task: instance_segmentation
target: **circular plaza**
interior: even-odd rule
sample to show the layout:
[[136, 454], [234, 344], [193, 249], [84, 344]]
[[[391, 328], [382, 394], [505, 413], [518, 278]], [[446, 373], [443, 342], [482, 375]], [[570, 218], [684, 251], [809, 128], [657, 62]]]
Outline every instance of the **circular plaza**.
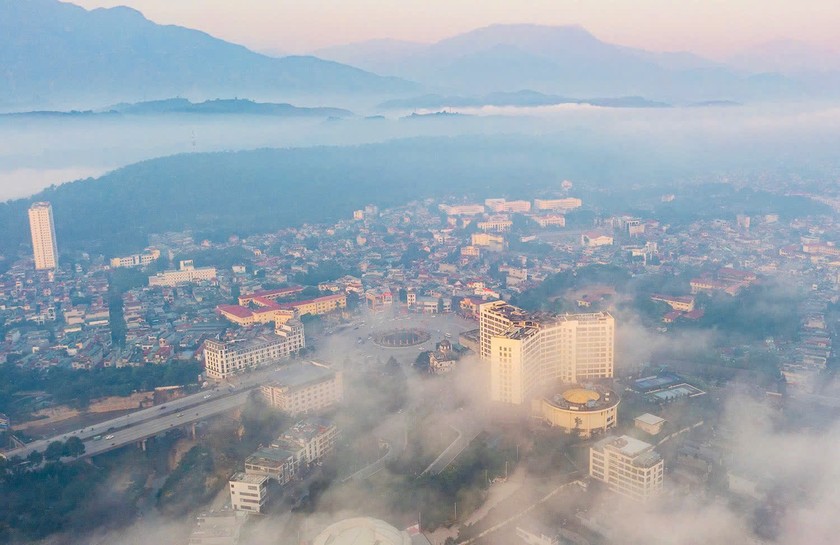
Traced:
[[427, 342], [431, 337], [431, 333], [425, 329], [417, 328], [406, 328], [402, 329], [394, 329], [372, 333], [372, 339], [374, 343], [380, 346], [388, 348], [398, 348], [414, 346]]

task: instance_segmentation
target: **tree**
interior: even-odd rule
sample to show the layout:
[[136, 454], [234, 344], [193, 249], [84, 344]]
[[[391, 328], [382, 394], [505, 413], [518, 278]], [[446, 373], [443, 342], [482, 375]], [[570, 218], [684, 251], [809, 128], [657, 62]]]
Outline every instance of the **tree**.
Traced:
[[40, 465], [44, 458], [43, 454], [39, 451], [33, 451], [27, 456], [27, 460], [34, 466]]
[[67, 439], [64, 445], [64, 456], [76, 457], [80, 456], [85, 453], [86, 448], [84, 444], [80, 438], [76, 436], [72, 436]]
[[61, 458], [64, 453], [64, 444], [60, 441], [52, 441], [47, 447], [44, 452], [44, 458], [49, 461], [57, 461]]

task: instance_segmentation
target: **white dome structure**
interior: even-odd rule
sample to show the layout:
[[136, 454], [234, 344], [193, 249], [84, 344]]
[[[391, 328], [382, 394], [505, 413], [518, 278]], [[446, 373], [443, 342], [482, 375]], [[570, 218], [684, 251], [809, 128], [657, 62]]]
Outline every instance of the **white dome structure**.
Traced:
[[342, 520], [331, 525], [324, 530], [315, 538], [313, 545], [411, 545], [411, 539], [407, 532], [399, 530], [381, 520], [368, 517], [359, 517]]

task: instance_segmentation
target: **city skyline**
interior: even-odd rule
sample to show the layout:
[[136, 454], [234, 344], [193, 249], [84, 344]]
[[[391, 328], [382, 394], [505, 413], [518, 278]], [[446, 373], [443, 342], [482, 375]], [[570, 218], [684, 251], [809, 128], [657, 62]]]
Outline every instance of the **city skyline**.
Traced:
[[374, 0], [345, 5], [327, 0], [290, 4], [251, 0], [234, 4], [221, 0], [167, 2], [163, 0], [76, 0], [76, 4], [88, 9], [126, 6], [139, 10], [148, 18], [160, 24], [174, 24], [198, 29], [256, 50], [282, 54], [311, 53], [324, 48], [372, 40], [389, 39], [423, 43], [432, 43], [478, 28], [496, 24], [580, 25], [603, 41], [654, 51], [688, 51], [717, 60], [722, 60], [740, 51], [771, 42], [793, 40], [805, 42], [819, 49], [840, 50], [840, 41], [834, 30], [840, 17], [840, 5], [831, 5], [821, 0], [805, 0], [793, 6], [783, 1], [740, 0], [732, 2], [706, 2], [692, 1], [673, 3], [662, 0], [597, 0], [589, 2], [532, 0], [518, 4], [515, 8], [499, 0], [479, 3], [469, 0], [449, 2], [400, 3], [392, 9], [383, 9], [383, 4]]

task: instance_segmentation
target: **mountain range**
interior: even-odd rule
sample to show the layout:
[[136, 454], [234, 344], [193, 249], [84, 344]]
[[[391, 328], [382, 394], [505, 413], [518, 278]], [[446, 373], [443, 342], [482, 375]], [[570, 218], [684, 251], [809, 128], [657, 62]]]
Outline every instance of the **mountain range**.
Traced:
[[340, 118], [354, 116], [353, 112], [345, 109], [325, 107], [299, 107], [284, 103], [261, 103], [243, 99], [218, 99], [195, 103], [183, 98], [173, 98], [161, 100], [132, 103], [121, 103], [101, 110], [39, 111], [0, 113], [0, 117], [78, 117], [120, 115], [148, 116], [174, 114], [231, 115], [244, 115], [284, 117]]
[[139, 11], [124, 7], [88, 10], [55, 0], [0, 0], [0, 104], [8, 108], [32, 106], [93, 106], [121, 101], [151, 100], [175, 96], [186, 96], [196, 99], [244, 96], [251, 98], [284, 101], [312, 95], [372, 95], [387, 96], [419, 89], [417, 85], [395, 78], [378, 76], [357, 68], [309, 56], [269, 57], [198, 31], [176, 26], [158, 25], [148, 20]]
[[810, 91], [800, 81], [777, 74], [751, 73], [686, 52], [652, 52], [606, 43], [579, 26], [546, 26], [529, 24], [485, 26], [432, 44], [378, 40], [325, 49], [314, 52], [317, 56], [355, 65], [364, 69], [417, 81], [450, 93], [488, 93], [498, 91], [510, 92], [525, 88], [544, 93], [571, 96], [643, 96], [657, 100], [679, 102], [729, 99], [738, 100], [799, 96]]
[[89, 108], [109, 103], [147, 101], [180, 96], [195, 100], [241, 97], [267, 102], [291, 102], [309, 105], [363, 103], [367, 104], [425, 94], [477, 96], [528, 89], [541, 94], [571, 97], [642, 97], [652, 101], [681, 104], [723, 100], [745, 102], [760, 100], [840, 96], [840, 61], [837, 54], [786, 42], [770, 44], [734, 56], [726, 63], [712, 61], [688, 52], [653, 52], [607, 43], [579, 26], [548, 26], [528, 24], [491, 25], [429, 44], [390, 40], [376, 40], [319, 50], [308, 56], [268, 56], [197, 31], [177, 26], [156, 24], [135, 10], [124, 7], [89, 10], [56, 0], [0, 0], [0, 110]]
[[500, 107], [535, 107], [571, 104], [618, 108], [654, 108], [671, 107], [668, 103], [648, 100], [641, 97], [626, 97], [579, 99], [541, 93], [529, 90], [522, 90], [515, 92], [496, 92], [481, 96], [460, 96], [429, 94], [415, 97], [394, 99], [383, 102], [378, 107], [383, 110], [416, 109], [477, 108], [489, 106]]

